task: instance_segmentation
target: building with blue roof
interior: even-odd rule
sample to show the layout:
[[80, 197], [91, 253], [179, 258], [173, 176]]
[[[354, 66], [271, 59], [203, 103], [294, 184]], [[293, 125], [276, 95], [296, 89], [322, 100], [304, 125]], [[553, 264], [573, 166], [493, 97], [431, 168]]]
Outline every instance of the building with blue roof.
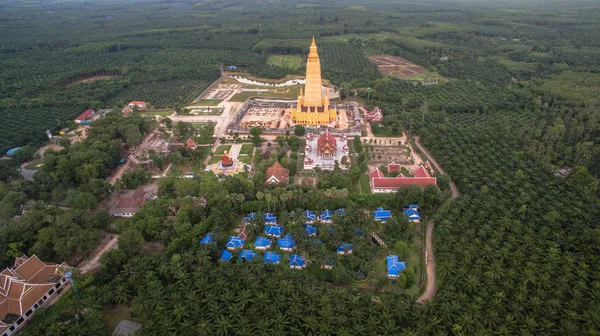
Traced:
[[17, 151], [21, 149], [21, 147], [14, 147], [16, 148], [9, 149], [6, 154], [8, 156], [10, 156], [17, 152]]
[[386, 210], [380, 207], [378, 209], [372, 213], [373, 216], [376, 221], [379, 221], [385, 223], [386, 221], [387, 220], [392, 218], [392, 215], [390, 210]]
[[226, 250], [222, 250], [222, 253], [220, 258], [219, 261], [229, 262], [232, 258], [232, 253]]
[[264, 255], [263, 261], [264, 263], [279, 264], [281, 260], [281, 256], [279, 254], [269, 251]]
[[316, 216], [314, 212], [309, 210], [307, 210], [303, 212], [303, 215], [305, 219], [306, 224], [313, 224], [316, 220]]
[[258, 217], [256, 213], [251, 213], [249, 214], [248, 215], [244, 217], [244, 223], [248, 224], [251, 220], [259, 218]]
[[270, 213], [266, 213], [265, 215], [264, 213], [263, 219], [264, 219], [266, 224], [276, 224], [277, 222], [276, 216], [275, 215]]
[[321, 269], [327, 270], [331, 270], [333, 268], [334, 262], [333, 256], [330, 255], [326, 257], [323, 264], [321, 265]]
[[230, 251], [241, 248], [244, 246], [245, 241], [246, 240], [236, 236], [230, 236], [227, 241], [226, 245], [226, 249]]
[[289, 263], [290, 268], [293, 269], [302, 269], [306, 267], [306, 260], [303, 256], [294, 254], [295, 255], [291, 255]]
[[401, 271], [406, 268], [406, 263], [401, 261], [399, 261], [398, 256], [394, 255], [390, 255], [386, 257], [387, 268], [388, 278], [393, 279], [397, 279]]
[[265, 250], [270, 248], [272, 244], [272, 242], [270, 238], [260, 236], [255, 239], [254, 245], [257, 250]]
[[242, 250], [241, 254], [239, 255], [238, 260], [252, 261], [257, 255], [257, 253], [251, 250]]
[[309, 237], [315, 236], [317, 233], [317, 229], [315, 226], [308, 224], [303, 226], [306, 233]]
[[284, 228], [281, 226], [276, 224], [274, 225], [266, 225], [264, 231], [267, 236], [279, 238], [280, 237], [283, 235]]
[[345, 214], [345, 209], [341, 208], [340, 208], [336, 210], [335, 209], [335, 213], [341, 216], [344, 216]]
[[296, 245], [291, 234], [288, 234], [282, 238], [277, 239], [277, 243], [279, 247], [282, 251], [290, 252], [294, 250]]
[[325, 223], [331, 223], [332, 221], [333, 213], [331, 210], [325, 209], [327, 210], [322, 211], [319, 216], [319, 220]]
[[213, 236], [213, 233], [208, 233], [201, 239], [200, 244], [201, 245], [203, 245], [211, 243], [216, 243], [216, 241]]
[[413, 209], [418, 210], [419, 208], [420, 207], [416, 204], [412, 204], [408, 206], [409, 209]]
[[412, 209], [409, 205], [409, 208], [403, 210], [404, 214], [408, 219], [408, 221], [413, 222], [420, 222], [421, 218], [421, 217], [417, 209], [418, 209], [418, 205], [415, 209], [414, 206]]
[[349, 255], [353, 253], [353, 246], [350, 244], [346, 242], [344, 242], [338, 246], [336, 250], [337, 254], [344, 255]]

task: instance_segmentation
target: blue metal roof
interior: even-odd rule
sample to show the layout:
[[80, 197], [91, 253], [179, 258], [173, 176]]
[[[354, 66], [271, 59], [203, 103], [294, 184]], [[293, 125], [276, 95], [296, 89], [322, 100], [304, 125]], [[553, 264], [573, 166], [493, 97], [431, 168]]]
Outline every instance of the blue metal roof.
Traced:
[[305, 258], [300, 255], [297, 255], [295, 254], [290, 257], [289, 265], [295, 267], [303, 267], [306, 265], [306, 261]]
[[308, 224], [303, 226], [306, 233], [308, 236], [312, 236], [316, 235], [317, 231], [317, 228], [315, 226]]
[[277, 243], [280, 249], [285, 250], [292, 250], [296, 245], [292, 238], [292, 236], [288, 234], [283, 238], [281, 238], [277, 239]]
[[394, 255], [389, 255], [391, 256], [387, 256], [386, 261], [388, 273], [389, 276], [392, 276], [397, 277], [402, 270], [406, 268], [406, 263], [401, 261], [399, 261], [398, 256]]
[[380, 220], [385, 220], [393, 217], [390, 210], [386, 210], [380, 207], [375, 211], [372, 214], [375, 220], [382, 221]]
[[256, 257], [257, 255], [257, 253], [256, 253], [251, 250], [242, 250], [241, 254], [239, 255], [238, 260], [243, 260], [250, 261]]
[[325, 209], [327, 210], [322, 211], [319, 216], [320, 220], [324, 220], [329, 221], [332, 219], [333, 213], [331, 210]]
[[222, 250], [222, 254], [220, 258], [221, 261], [225, 261], [228, 262], [230, 261], [232, 257], [232, 253], [226, 250]]
[[283, 233], [284, 229], [283, 227], [276, 224], [274, 225], [269, 225], [265, 226], [265, 231], [264, 229], [265, 234], [273, 236], [280, 237]]
[[316, 216], [314, 212], [309, 210], [307, 210], [302, 213], [307, 221], [314, 221], [316, 220]]
[[227, 248], [231, 248], [235, 249], [236, 248], [240, 248], [244, 245], [245, 239], [235, 236], [230, 236], [227, 241], [226, 246]]
[[258, 237], [257, 237], [254, 243], [254, 246], [258, 248], [268, 248], [270, 247], [272, 242], [271, 239], [270, 239], [266, 237], [260, 236]]
[[335, 209], [335, 213], [340, 214], [338, 215], [343, 216], [345, 213], [345, 209], [341, 208], [336, 210]]
[[419, 206], [416, 204], [412, 204], [407, 207], [410, 209], [419, 209]]
[[267, 214], [264, 214], [263, 218], [267, 224], [274, 224], [278, 221], [277, 220], [275, 215], [270, 213], [265, 213]]
[[216, 241], [214, 238], [212, 233], [208, 233], [200, 242], [200, 245], [202, 245], [210, 243], [215, 243]]
[[248, 214], [248, 215], [244, 217], [244, 221], [245, 223], [249, 222], [253, 219], [259, 218], [258, 217], [256, 213], [252, 213]]
[[271, 263], [275, 264], [280, 262], [281, 258], [281, 257], [279, 254], [272, 252], [269, 251], [264, 255], [263, 262], [267, 263]]
[[353, 246], [350, 244], [346, 242], [344, 242], [338, 246], [336, 250], [339, 253], [348, 253], [353, 251]]
[[414, 208], [403, 209], [404, 214], [408, 217], [409, 220], [421, 220], [421, 217], [418, 211]]

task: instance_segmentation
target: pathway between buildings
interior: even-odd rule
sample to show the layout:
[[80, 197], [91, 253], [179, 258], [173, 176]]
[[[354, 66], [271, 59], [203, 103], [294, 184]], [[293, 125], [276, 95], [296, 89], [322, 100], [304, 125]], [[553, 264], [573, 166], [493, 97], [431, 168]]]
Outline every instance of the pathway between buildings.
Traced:
[[[431, 220], [427, 223], [425, 245], [426, 257], [426, 272], [427, 270], [426, 288], [425, 292], [417, 299], [418, 303], [429, 301], [433, 299], [436, 293], [437, 289], [435, 268], [436, 268], [435, 256], [433, 248], [433, 231], [435, 227], [435, 222]], [[446, 174], [442, 168], [439, 165], [433, 156], [420, 143], [418, 136], [414, 136], [415, 142], [416, 145], [419, 149], [435, 167], [441, 174]], [[452, 197], [454, 199], [460, 195], [458, 189], [451, 180], [450, 185]]]
[[113, 249], [118, 247], [118, 235], [111, 235], [107, 237], [111, 239], [104, 243], [107, 240], [105, 240], [93, 251], [91, 257], [81, 262], [78, 267], [82, 274], [88, 273], [92, 271], [100, 266], [99, 260], [102, 255], [109, 250]]

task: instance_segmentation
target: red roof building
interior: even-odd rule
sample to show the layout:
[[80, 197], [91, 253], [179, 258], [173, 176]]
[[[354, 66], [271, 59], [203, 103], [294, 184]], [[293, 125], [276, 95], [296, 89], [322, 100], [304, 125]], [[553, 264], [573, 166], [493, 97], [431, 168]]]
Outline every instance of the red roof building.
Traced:
[[383, 114], [380, 108], [379, 107], [375, 107], [372, 111], [366, 114], [365, 117], [368, 122], [377, 122], [377, 123], [381, 122], [383, 118]]
[[392, 178], [384, 177], [380, 170], [376, 169], [369, 174], [371, 190], [374, 193], [379, 193], [396, 192], [400, 187], [410, 185], [416, 185], [423, 188], [431, 184], [437, 185], [435, 177], [431, 177], [426, 169], [422, 166], [421, 166], [413, 173], [415, 177], [406, 177], [402, 174]]
[[289, 169], [283, 167], [276, 161], [272, 166], [267, 169], [266, 174], [266, 183], [270, 185], [275, 184], [287, 184], [289, 181]]
[[123, 110], [123, 115], [126, 115], [132, 112], [133, 112], [133, 108], [137, 106], [138, 109], [146, 109], [147, 107], [147, 106], [146, 102], [140, 101], [131, 101]]
[[68, 266], [64, 263], [60, 264], [44, 263], [37, 256], [33, 255], [32, 257], [23, 256], [16, 259], [14, 266], [11, 268], [7, 268], [0, 273], [0, 335], [13, 335], [25, 324], [27, 320], [33, 316], [33, 312], [42, 306], [42, 304], [55, 295], [68, 280], [64, 276]]
[[197, 144], [190, 138], [189, 138], [186, 143], [187, 147], [188, 148], [194, 150], [197, 148]]
[[327, 128], [325, 133], [320, 136], [317, 141], [317, 148], [319, 155], [324, 158], [334, 158], [337, 150], [337, 142], [333, 136]]
[[89, 109], [85, 111], [80, 115], [76, 118], [74, 119], [74, 123], [79, 124], [86, 121], [91, 119], [95, 112], [93, 109]]
[[393, 162], [387, 165], [387, 168], [389, 173], [396, 172], [401, 172], [401, 165]]

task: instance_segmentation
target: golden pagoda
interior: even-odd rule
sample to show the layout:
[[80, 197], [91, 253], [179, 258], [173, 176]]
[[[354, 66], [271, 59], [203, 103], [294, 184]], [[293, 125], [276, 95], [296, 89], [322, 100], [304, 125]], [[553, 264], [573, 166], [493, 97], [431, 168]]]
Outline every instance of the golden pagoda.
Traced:
[[317, 47], [313, 36], [306, 66], [306, 74], [305, 93], [301, 90], [297, 102], [297, 106], [292, 109], [291, 116], [293, 121], [298, 124], [313, 125], [326, 125], [337, 120], [337, 116], [336, 109], [329, 109], [329, 94], [327, 89], [324, 97], [322, 92], [321, 69], [319, 56], [317, 52]]

